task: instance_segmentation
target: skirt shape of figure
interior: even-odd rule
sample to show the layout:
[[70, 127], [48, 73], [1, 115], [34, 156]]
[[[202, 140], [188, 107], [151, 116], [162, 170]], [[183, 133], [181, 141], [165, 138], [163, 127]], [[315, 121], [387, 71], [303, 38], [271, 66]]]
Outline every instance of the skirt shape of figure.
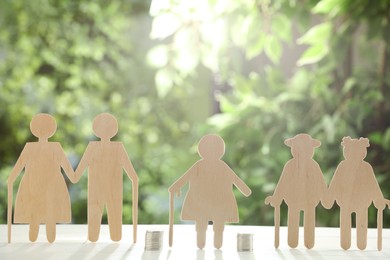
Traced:
[[[181, 218], [183, 220], [199, 221], [200, 219], [210, 221], [220, 221], [232, 223], [237, 223], [239, 220], [237, 203], [232, 190], [232, 182], [230, 178], [226, 178], [230, 168], [222, 161], [218, 161], [219, 169], [210, 169], [210, 165], [207, 165], [203, 162], [197, 162], [194, 166], [196, 173], [189, 177], [189, 189], [184, 200]], [[218, 183], [218, 189], [216, 189], [216, 183]]]
[[70, 200], [66, 184], [61, 172], [60, 165], [57, 164], [56, 153], [61, 149], [59, 143], [49, 142], [45, 144], [35, 143], [28, 143], [25, 148], [31, 157], [26, 164], [25, 173], [20, 184], [16, 199], [14, 223], [45, 223], [49, 221], [48, 216], [51, 216], [56, 223], [70, 223], [71, 219], [71, 209]]

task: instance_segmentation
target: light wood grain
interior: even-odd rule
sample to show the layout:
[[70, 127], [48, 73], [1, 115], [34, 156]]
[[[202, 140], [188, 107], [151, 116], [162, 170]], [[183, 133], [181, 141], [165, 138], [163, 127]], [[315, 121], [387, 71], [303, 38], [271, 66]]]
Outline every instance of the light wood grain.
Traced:
[[113, 241], [119, 241], [122, 236], [122, 219], [123, 197], [123, 184], [122, 171], [124, 170], [132, 182], [133, 220], [133, 242], [135, 243], [137, 239], [138, 205], [138, 177], [123, 145], [121, 142], [114, 142], [110, 140], [118, 133], [118, 123], [114, 116], [104, 113], [97, 116], [93, 123], [93, 130], [96, 136], [100, 138], [100, 141], [90, 142], [76, 170], [76, 179], [78, 180], [86, 169], [88, 169], [88, 239], [94, 242], [98, 240], [99, 236], [101, 221], [104, 208], [107, 210], [108, 222], [110, 229], [110, 236]]
[[[293, 158], [286, 163], [273, 195], [266, 198], [265, 203], [270, 204], [275, 208], [275, 221], [279, 221], [279, 208], [283, 200], [284, 200], [288, 207], [288, 245], [293, 248], [297, 247], [298, 243], [299, 229], [299, 221], [300, 211], [304, 211], [304, 243], [307, 248], [312, 248], [315, 243], [315, 208], [321, 200], [327, 188], [322, 172], [317, 162], [312, 158], [314, 154], [314, 149], [321, 145], [320, 141], [313, 139], [309, 134], [299, 134], [294, 137], [286, 140], [285, 144], [290, 147]], [[275, 223], [275, 247], [279, 247], [279, 223]]]
[[[30, 228], [29, 237], [30, 241], [35, 241], [37, 237], [40, 223], [46, 224], [47, 238], [49, 242], [55, 241], [56, 223], [69, 223], [71, 220], [71, 212], [70, 199], [66, 184], [61, 172], [61, 167], [71, 181], [75, 181], [74, 171], [63, 150], [60, 143], [47, 141], [56, 131], [57, 127], [55, 119], [50, 114], [39, 114], [34, 116], [31, 122], [30, 127], [32, 134], [38, 138], [38, 142], [31, 142], [26, 144], [21, 153], [8, 179], [9, 200], [10, 206], [9, 205], [8, 220], [10, 225], [10, 220], [12, 213], [12, 195], [13, 183], [24, 168], [25, 172], [21, 180], [17, 194], [15, 204], [14, 223], [26, 223], [30, 224]], [[9, 225], [9, 243], [11, 240], [11, 230]]]
[[234, 184], [245, 196], [249, 196], [251, 192], [250, 188], [239, 178], [225, 162], [221, 160], [225, 150], [225, 145], [223, 139], [217, 135], [210, 134], [203, 137], [200, 141], [198, 147], [198, 152], [202, 159], [198, 161], [168, 189], [170, 193], [180, 195], [180, 189], [187, 183], [189, 183], [189, 189], [184, 200], [181, 217], [182, 220], [186, 220], [195, 221], [197, 236], [197, 245], [200, 249], [205, 247], [206, 232], [209, 220], [213, 222], [214, 238], [214, 247], [218, 249], [222, 247], [223, 241], [223, 234], [225, 222], [237, 223], [239, 221], [237, 205], [232, 188]]
[[326, 208], [331, 208], [335, 200], [340, 209], [340, 244], [343, 249], [349, 249], [351, 245], [351, 217], [352, 213], [356, 213], [357, 247], [362, 250], [366, 248], [367, 242], [368, 208], [373, 202], [378, 211], [378, 250], [382, 250], [382, 211], [385, 209], [386, 205], [390, 206], [390, 201], [383, 198], [383, 196], [375, 176], [372, 166], [364, 160], [367, 154], [367, 149], [369, 146], [369, 140], [366, 138], [353, 139], [350, 137], [344, 137], [342, 141], [344, 160], [338, 165], [328, 189], [327, 196], [323, 199], [323, 203]]

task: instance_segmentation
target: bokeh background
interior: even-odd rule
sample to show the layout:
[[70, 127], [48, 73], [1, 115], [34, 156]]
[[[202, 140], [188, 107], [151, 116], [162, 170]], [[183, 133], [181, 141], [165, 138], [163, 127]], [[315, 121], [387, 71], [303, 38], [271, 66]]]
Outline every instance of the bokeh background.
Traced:
[[[340, 142], [343, 136], [370, 138], [367, 160], [372, 164], [385, 197], [390, 197], [390, 0], [199, 0], [195, 1], [179, 0], [78, 1], [66, 0], [1, 0], [0, 5], [0, 223], [6, 223], [7, 179], [26, 141], [34, 141], [29, 129], [29, 122], [37, 112], [51, 113], [57, 119], [58, 131], [51, 140], [60, 142], [75, 168], [89, 141], [96, 139], [91, 130], [94, 117], [101, 112], [110, 112], [118, 118], [120, 130], [116, 139], [124, 143], [140, 179], [139, 222], [145, 224], [168, 223], [168, 187], [198, 159], [196, 145], [201, 136], [207, 133], [217, 133], [225, 139], [227, 149], [224, 159], [254, 191], [248, 199], [235, 190], [240, 212], [240, 224], [255, 225], [273, 225], [273, 208], [264, 204], [265, 197], [273, 192], [285, 163], [292, 155], [283, 140], [305, 131], [323, 143], [315, 155], [328, 183], [342, 157]], [[73, 185], [67, 181], [72, 202], [73, 223], [86, 223], [87, 177], [85, 172], [80, 182]], [[338, 226], [339, 209], [326, 210], [319, 205], [317, 212], [317, 226]], [[124, 223], [131, 223], [131, 183], [124, 174]], [[369, 213], [369, 227], [376, 227], [376, 209], [371, 207]], [[384, 226], [390, 228], [390, 209], [384, 212]], [[175, 206], [177, 224], [182, 199], [178, 199]], [[286, 205], [282, 209], [282, 224], [286, 223]]]

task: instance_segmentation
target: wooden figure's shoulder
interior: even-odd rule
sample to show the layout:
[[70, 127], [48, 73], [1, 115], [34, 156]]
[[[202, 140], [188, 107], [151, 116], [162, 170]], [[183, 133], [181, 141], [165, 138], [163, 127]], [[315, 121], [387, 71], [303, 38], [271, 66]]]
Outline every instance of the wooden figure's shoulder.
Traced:
[[314, 165], [316, 168], [321, 170], [321, 166], [320, 165], [316, 160], [312, 159], [311, 161], [312, 165]]
[[371, 164], [366, 161], [363, 161], [361, 165], [362, 169], [363, 169], [367, 171], [373, 171], [373, 168]]
[[99, 141], [91, 141], [88, 143], [88, 147], [95, 147], [99, 146], [101, 142]]
[[347, 167], [350, 163], [346, 160], [342, 160], [337, 166], [337, 170], [342, 170]]
[[27, 148], [29, 148], [35, 145], [37, 142], [26, 142], [25, 147], [24, 145], [25, 150]]
[[297, 162], [297, 160], [293, 158], [289, 160], [285, 163], [284, 168], [285, 170], [289, 169], [294, 168]]

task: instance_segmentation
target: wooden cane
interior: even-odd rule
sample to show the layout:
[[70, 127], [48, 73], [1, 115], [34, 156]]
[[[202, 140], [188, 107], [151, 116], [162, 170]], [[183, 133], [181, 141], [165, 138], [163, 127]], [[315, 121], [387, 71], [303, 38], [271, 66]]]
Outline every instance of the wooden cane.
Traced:
[[132, 208], [133, 214], [133, 243], [136, 243], [137, 239], [137, 233], [138, 215], [138, 183], [135, 185], [133, 185], [133, 193], [132, 202], [133, 210]]
[[8, 243], [12, 242], [11, 241], [11, 235], [12, 217], [13, 199], [13, 185], [8, 185], [8, 209], [7, 216], [8, 234]]
[[170, 192], [170, 203], [169, 208], [170, 206], [169, 217], [169, 247], [172, 247], [173, 243], [173, 234], [174, 216], [174, 193]]
[[279, 236], [280, 230], [279, 232], [280, 226], [280, 205], [278, 205], [278, 206], [274, 208], [274, 224], [275, 228], [274, 233], [275, 231], [274, 238], [274, 244], [275, 248], [278, 248], [279, 246]]
[[382, 237], [383, 219], [383, 211], [382, 209], [378, 209], [377, 218], [377, 229], [378, 233], [377, 244], [378, 251], [381, 251], [382, 249]]

